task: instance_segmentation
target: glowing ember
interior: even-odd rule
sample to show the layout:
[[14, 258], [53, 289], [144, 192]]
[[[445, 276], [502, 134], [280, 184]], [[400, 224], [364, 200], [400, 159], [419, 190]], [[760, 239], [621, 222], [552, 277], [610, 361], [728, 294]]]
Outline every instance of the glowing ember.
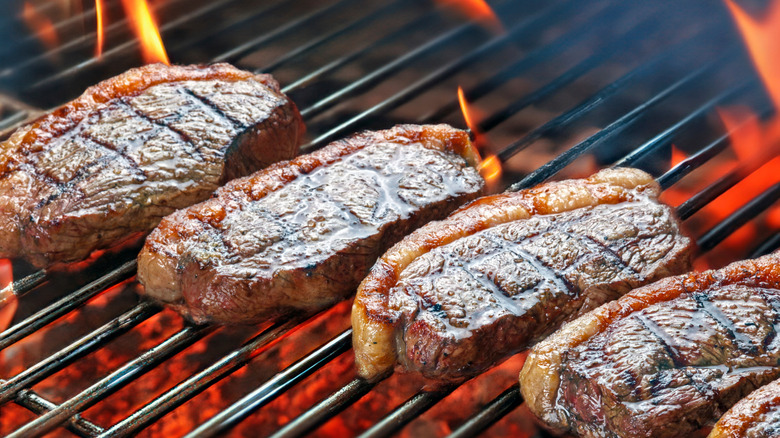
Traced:
[[141, 42], [143, 58], [145, 63], [150, 63], [161, 62], [170, 65], [170, 63], [157, 26], [152, 16], [147, 3], [145, 0], [123, 0], [123, 5], [135, 28]]
[[12, 282], [13, 278], [12, 268], [10, 260], [6, 259], [0, 259], [0, 331], [5, 330], [10, 324], [15, 314], [18, 304], [18, 300], [16, 296], [13, 292]]
[[459, 13], [475, 21], [483, 24], [490, 29], [497, 31], [504, 31], [501, 23], [494, 12], [485, 0], [438, 0], [438, 3], [447, 8], [454, 9]]
[[96, 27], [97, 40], [96, 47], [96, 57], [99, 58], [102, 56], [104, 41], [104, 21], [102, 0], [95, 0]]
[[[457, 94], [464, 119], [467, 125], [471, 131], [474, 138], [474, 143], [479, 151], [482, 151], [484, 147], [483, 142], [484, 136], [478, 131], [478, 124], [475, 117], [476, 113], [474, 109], [469, 105], [465, 97], [462, 87], [459, 86]], [[482, 176], [486, 181], [489, 187], [497, 183], [502, 172], [502, 164], [496, 155], [491, 155], [481, 161], [477, 168]]]
[[673, 143], [671, 146], [671, 156], [670, 167], [675, 167], [681, 163], [688, 158], [687, 154], [678, 149]]
[[59, 39], [55, 28], [52, 22], [51, 18], [42, 13], [32, 2], [26, 1], [23, 5], [23, 9], [22, 16], [25, 23], [36, 35], [43, 43], [46, 47], [50, 49], [58, 45]]

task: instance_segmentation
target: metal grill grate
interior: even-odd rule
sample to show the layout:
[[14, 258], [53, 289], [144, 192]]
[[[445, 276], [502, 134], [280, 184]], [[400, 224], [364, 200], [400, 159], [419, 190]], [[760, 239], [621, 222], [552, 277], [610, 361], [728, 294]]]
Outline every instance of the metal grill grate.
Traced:
[[[709, 120], [716, 106], [738, 103], [748, 104], [765, 116], [772, 112], [750, 67], [724, 13], [705, 2], [635, 5], [567, 0], [548, 3], [512, 0], [494, 2], [506, 30], [498, 34], [444, 13], [432, 3], [405, 0], [366, 2], [340, 0], [331, 2], [195, 1], [170, 0], [154, 4], [171, 57], [176, 62], [226, 61], [277, 75], [300, 108], [312, 135], [304, 153], [362, 128], [385, 127], [394, 121], [460, 123], [454, 85], [463, 83], [469, 100], [489, 110], [479, 126], [507, 167], [501, 185], [515, 191], [572, 172], [572, 166], [590, 156], [598, 165], [639, 166], [655, 174], [665, 190], [729, 150], [728, 136]], [[176, 354], [224, 328], [184, 324], [180, 330], [104, 377], [94, 376], [91, 386], [57, 404], [45, 399], [31, 388], [162, 312], [155, 304], [141, 301], [0, 384], [0, 404], [16, 403], [35, 413], [36, 417], [8, 436], [38, 436], [61, 426], [80, 436], [124, 436], [137, 433], [169, 413], [267, 351], [307, 321], [296, 318], [271, 325], [180, 382], [173, 381], [162, 394], [114, 425], [96, 425], [81, 414]], [[9, 60], [0, 74], [0, 129], [10, 128], [79, 93], [88, 84], [137, 64], [137, 41], [130, 38], [118, 1], [107, 3], [116, 17], [107, 28], [108, 49], [101, 60], [91, 57], [94, 33], [80, 34], [50, 50], [41, 50], [34, 36], [13, 38], [0, 54]], [[8, 349], [73, 313], [112, 286], [133, 278], [136, 266], [132, 249], [91, 270], [94, 280], [72, 292], [56, 288], [62, 272], [29, 272], [4, 291], [37, 304], [0, 335], [0, 351]], [[226, 407], [186, 436], [215, 436], [225, 432], [349, 350], [352, 333], [348, 330], [327, 341]], [[353, 380], [277, 431], [275, 437], [303, 436], [346, 409], [386, 379], [384, 375], [375, 381]], [[420, 391], [365, 431], [362, 436], [390, 436], [458, 389], [453, 385]], [[703, 253], [714, 249], [735, 230], [777, 203], [780, 185], [775, 185], [696, 238]], [[478, 434], [523, 403], [515, 384], [471, 415], [461, 419], [452, 436], [463, 437]], [[684, 202], [676, 209], [682, 219], [688, 219], [756, 169], [738, 167]], [[780, 237], [771, 230], [766, 241], [745, 242], [744, 254], [730, 254], [732, 258], [764, 254], [780, 246]], [[527, 164], [524, 154], [545, 142], [553, 145], [543, 166]], [[93, 9], [54, 24], [64, 34], [94, 18]], [[674, 140], [692, 154], [673, 169], [668, 169], [669, 148]], [[49, 303], [34, 299], [45, 288], [53, 289]], [[532, 127], [524, 120], [529, 116], [550, 115]], [[583, 132], [593, 133], [573, 142]], [[10, 17], [3, 26], [19, 21]]]

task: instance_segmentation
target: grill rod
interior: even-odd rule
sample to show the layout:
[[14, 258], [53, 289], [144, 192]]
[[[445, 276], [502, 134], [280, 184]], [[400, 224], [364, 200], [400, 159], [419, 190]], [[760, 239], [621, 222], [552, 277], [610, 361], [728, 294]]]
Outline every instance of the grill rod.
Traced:
[[143, 374], [164, 360], [196, 342], [215, 330], [215, 326], [196, 326], [188, 325], [164, 341], [132, 361], [126, 364], [72, 398], [30, 422], [8, 435], [8, 438], [37, 437], [46, 434], [70, 418], [93, 405], [137, 377]]
[[111, 320], [99, 328], [75, 341], [67, 347], [49, 356], [44, 360], [26, 369], [22, 372], [11, 378], [1, 382], [0, 389], [0, 405], [12, 400], [24, 387], [29, 387], [64, 368], [74, 361], [82, 357], [112, 339], [128, 331], [132, 328], [156, 314], [163, 309], [145, 300], [123, 314]]
[[706, 74], [711, 72], [723, 64], [735, 54], [737, 48], [732, 46], [725, 54], [697, 69], [671, 85], [642, 104], [591, 136], [537, 169], [518, 182], [509, 187], [508, 191], [515, 191], [534, 186], [552, 177], [578, 157], [593, 149], [599, 144], [613, 135], [622, 131], [634, 123], [649, 110], [671, 96], [677, 91], [688, 86]]
[[241, 347], [233, 351], [202, 371], [185, 380], [156, 398], [153, 401], [99, 435], [101, 437], [116, 437], [132, 435], [201, 392], [210, 386], [243, 366], [256, 356], [270, 348], [276, 340], [300, 327], [307, 318], [292, 318], [292, 319], [278, 323], [249, 340]]
[[256, 410], [267, 404], [288, 389], [342, 353], [351, 349], [352, 330], [348, 329], [343, 332], [321, 347], [295, 363], [237, 402], [231, 405], [188, 434], [185, 438], [202, 438], [220, 436]]
[[[451, 76], [508, 44], [521, 33], [535, 33], [540, 24], [542, 28], [548, 24], [531, 17], [527, 22], [533, 25], [526, 27], [523, 22], [502, 36], [494, 38], [471, 52], [467, 55], [440, 68], [381, 102], [349, 119], [316, 138], [301, 148], [304, 150], [315, 149], [323, 146], [348, 129], [354, 129], [357, 124], [370, 116], [386, 113], [412, 100], [432, 85]], [[582, 61], [563, 74], [556, 77], [552, 82], [519, 100], [512, 108], [502, 115], [507, 118], [522, 108], [539, 101], [572, 82], [605, 61], [626, 43], [622, 40], [609, 45], [594, 55]], [[511, 65], [505, 70], [492, 78], [504, 76], [506, 71], [516, 74], [548, 59], [573, 43], [581, 40], [583, 36], [592, 31], [592, 27], [585, 23], [553, 42], [527, 54], [519, 61]], [[647, 35], [649, 21], [624, 34], [623, 38], [630, 40], [641, 35], [642, 30]], [[480, 132], [488, 131], [494, 127], [480, 125]], [[607, 16], [611, 10], [601, 12], [600, 16]]]
[[[83, 73], [88, 68], [94, 67], [105, 60], [111, 59], [123, 55], [139, 46], [140, 42], [138, 39], [131, 39], [126, 42], [105, 51], [101, 59], [93, 57], [83, 61], [71, 67], [59, 71], [42, 80], [38, 81], [28, 88], [28, 91], [34, 92], [48, 86], [53, 85], [58, 81], [63, 81]], [[204, 16], [221, 8], [230, 3], [238, 0], [220, 0], [218, 1], [210, 2], [205, 6], [176, 18], [176, 19], [159, 26], [160, 33], [163, 34], [178, 26], [196, 18]]]
[[[65, 43], [24, 61], [22, 63], [0, 70], [0, 78], [13, 78], [21, 76], [24, 71], [34, 66], [45, 63], [53, 56], [60, 56], [70, 50], [83, 49], [91, 48], [95, 44], [96, 38], [96, 32], [92, 31], [80, 37], [71, 40]], [[127, 32], [128, 18], [125, 17], [108, 25], [104, 30], [105, 39], [107, 40], [121, 34], [120, 30]], [[171, 0], [156, 6], [150, 6], [157, 16], [162, 8], [171, 8], [188, 0]], [[81, 20], [87, 18], [86, 13], [72, 18]], [[37, 39], [36, 35], [31, 35], [30, 38]], [[91, 9], [90, 11], [93, 16], [95, 10]]]

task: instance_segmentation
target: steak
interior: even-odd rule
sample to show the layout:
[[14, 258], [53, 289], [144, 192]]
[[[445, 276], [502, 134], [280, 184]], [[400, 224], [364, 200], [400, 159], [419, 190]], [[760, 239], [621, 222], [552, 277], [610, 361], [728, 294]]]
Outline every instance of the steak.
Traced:
[[780, 380], [776, 380], [751, 393], [733, 406], [720, 418], [707, 438], [780, 438]]
[[148, 239], [139, 257], [138, 276], [148, 296], [171, 305], [185, 316], [198, 323], [249, 324], [297, 311], [308, 312], [319, 310], [351, 294], [379, 255], [412, 230], [433, 219], [441, 219], [461, 204], [478, 196], [485, 184], [475, 168], [478, 158], [466, 132], [443, 125], [426, 126], [402, 125], [389, 130], [363, 133], [335, 142], [316, 152], [273, 165], [248, 177], [235, 180], [217, 191], [214, 198], [166, 217]]
[[748, 393], [780, 376], [780, 339], [777, 335], [780, 319], [780, 261], [777, 254], [751, 260], [736, 262], [722, 269], [668, 278], [638, 289], [579, 318], [534, 347], [520, 374], [521, 392], [532, 412], [556, 429], [573, 431], [583, 436], [606, 437], [683, 437], [711, 422]]
[[295, 106], [279, 89], [278, 83], [269, 75], [257, 75], [223, 64], [204, 66], [168, 66], [156, 64], [130, 70], [87, 89], [83, 95], [20, 129], [0, 145], [0, 257], [22, 257], [38, 267], [84, 259], [94, 250], [115, 245], [133, 234], [149, 232], [165, 216], [180, 208], [205, 200], [220, 185], [233, 178], [245, 175], [277, 161], [295, 157], [304, 131], [303, 122]]
[[635, 287], [689, 269], [690, 240], [682, 234], [670, 208], [656, 201], [659, 188], [650, 175], [634, 169], [604, 170], [587, 179], [548, 183], [529, 190], [484, 197], [458, 210], [442, 222], [432, 223], [414, 232], [383, 256], [360, 286], [352, 311], [353, 342], [359, 374], [370, 379], [399, 363], [405, 370], [419, 372], [430, 379], [461, 380], [481, 372], [555, 330], [562, 322], [615, 298]]

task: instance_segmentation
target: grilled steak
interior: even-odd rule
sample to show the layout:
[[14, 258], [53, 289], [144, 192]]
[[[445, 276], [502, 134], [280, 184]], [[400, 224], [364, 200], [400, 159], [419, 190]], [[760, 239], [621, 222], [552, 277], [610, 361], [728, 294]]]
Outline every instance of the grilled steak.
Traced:
[[248, 174], [271, 163], [295, 156], [304, 130], [301, 118], [294, 104], [281, 92], [275, 80], [267, 75], [255, 75], [224, 64], [205, 66], [168, 66], [157, 64], [134, 69], [89, 88], [82, 96], [19, 130], [0, 146], [0, 257], [23, 257], [38, 267], [83, 259], [96, 249], [111, 246], [135, 233], [151, 231], [167, 213], [206, 199], [221, 184], [230, 179]]
[[442, 218], [462, 203], [477, 196], [485, 184], [474, 167], [478, 158], [466, 132], [444, 125], [428, 126], [402, 125], [386, 131], [367, 132], [333, 143], [314, 153], [272, 166], [249, 177], [235, 180], [218, 190], [214, 198], [166, 217], [148, 239], [139, 257], [138, 277], [145, 287], [145, 294], [173, 306], [195, 322], [253, 323], [295, 310], [314, 311], [351, 295], [378, 255], [413, 229], [433, 219]]
[[655, 201], [659, 188], [648, 174], [634, 169], [604, 170], [587, 179], [545, 184], [529, 190], [484, 197], [458, 210], [444, 221], [424, 226], [395, 246], [381, 258], [361, 284], [352, 310], [353, 342], [359, 374], [367, 378], [386, 371], [398, 361], [406, 370], [417, 371], [430, 378], [457, 380], [477, 374], [557, 328], [564, 321], [644, 283], [688, 269], [690, 242], [681, 232], [669, 208]]
[[707, 438], [780, 438], [780, 380], [776, 380], [756, 390], [737, 403], [720, 418]]
[[521, 391], [531, 410], [554, 428], [571, 430], [585, 436], [610, 437], [682, 437], [712, 421], [750, 391], [780, 376], [780, 339], [776, 336], [780, 319], [780, 262], [776, 254], [758, 259], [734, 263], [722, 269], [665, 279], [638, 289], [579, 318], [534, 347], [520, 375]]

